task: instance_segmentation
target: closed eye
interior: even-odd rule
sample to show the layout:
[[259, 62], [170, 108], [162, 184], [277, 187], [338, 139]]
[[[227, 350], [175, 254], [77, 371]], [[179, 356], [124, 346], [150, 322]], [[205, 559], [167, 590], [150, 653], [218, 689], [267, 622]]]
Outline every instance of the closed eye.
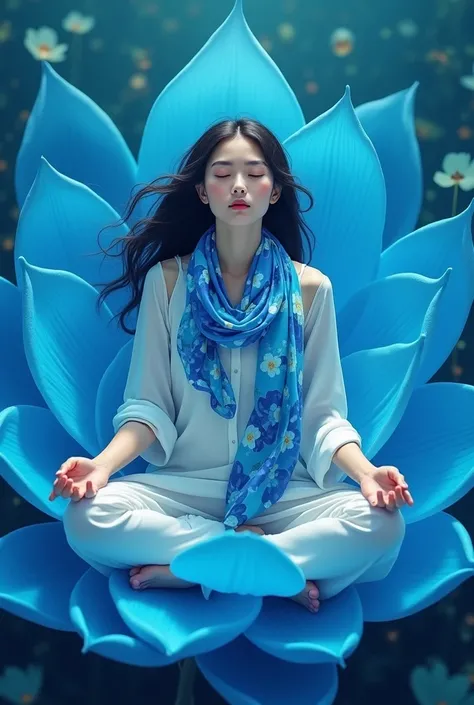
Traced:
[[[260, 175], [249, 175], [250, 177], [255, 178], [261, 178], [266, 175], [264, 174]], [[219, 175], [215, 175], [216, 178], [226, 178], [231, 175], [223, 175], [225, 176]]]

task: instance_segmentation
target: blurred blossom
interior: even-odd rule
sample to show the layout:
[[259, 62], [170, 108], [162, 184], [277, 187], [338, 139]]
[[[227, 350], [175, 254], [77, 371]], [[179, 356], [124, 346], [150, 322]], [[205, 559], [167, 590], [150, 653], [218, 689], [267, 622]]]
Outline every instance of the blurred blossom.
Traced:
[[423, 140], [437, 140], [444, 134], [444, 130], [441, 126], [436, 123], [432, 121], [421, 118], [416, 118], [415, 122], [416, 132], [418, 137]]
[[414, 37], [418, 34], [419, 30], [418, 25], [411, 19], [405, 19], [397, 22], [397, 29], [400, 35], [406, 38], [410, 38]]
[[27, 29], [24, 41], [24, 45], [36, 60], [44, 60], [50, 62], [63, 62], [66, 58], [65, 53], [68, 48], [68, 44], [58, 44], [58, 36], [56, 31], [49, 27], [43, 26], [36, 30], [31, 28]]
[[411, 672], [410, 679], [410, 684], [416, 700], [420, 705], [439, 705], [444, 702], [447, 705], [472, 705], [472, 700], [467, 695], [470, 688], [470, 680], [467, 675], [459, 674], [449, 676], [446, 664], [440, 659], [434, 659], [432, 663], [429, 667], [417, 667]]
[[465, 125], [462, 125], [458, 128], [457, 133], [458, 137], [462, 140], [467, 140], [471, 139], [473, 135], [473, 131], [472, 130], [469, 126]]
[[461, 85], [470, 90], [474, 91], [474, 65], [473, 63], [472, 71], [473, 71], [471, 75], [466, 75], [461, 77], [460, 81]]
[[383, 39], [387, 39], [391, 38], [393, 33], [391, 29], [388, 27], [383, 27], [380, 31], [380, 37]]
[[37, 697], [41, 689], [43, 680], [43, 670], [41, 666], [30, 665], [24, 670], [14, 666], [9, 666], [4, 669], [3, 673], [0, 677], [0, 697], [4, 698], [7, 702], [17, 705], [36, 702]]
[[132, 75], [129, 81], [129, 85], [135, 90], [141, 90], [147, 86], [147, 79], [146, 75], [139, 73]]
[[72, 11], [63, 19], [62, 26], [66, 31], [77, 34], [85, 34], [91, 31], [95, 25], [95, 18], [91, 16], [86, 16], [76, 11]]
[[175, 18], [167, 18], [163, 20], [162, 25], [163, 30], [168, 33], [176, 32], [179, 28], [179, 23], [177, 19]]
[[434, 50], [429, 51], [425, 58], [430, 62], [437, 63], [443, 65], [447, 65], [450, 61], [450, 57], [448, 53], [449, 52], [432, 49]]
[[283, 41], [290, 41], [294, 38], [296, 33], [295, 29], [293, 25], [289, 23], [282, 23], [278, 26], [277, 30], [280, 37]]
[[474, 161], [471, 161], [471, 155], [467, 153], [449, 153], [444, 157], [442, 167], [443, 171], [437, 171], [434, 175], [433, 179], [437, 185], [446, 188], [458, 185], [462, 190], [467, 191], [474, 189]]
[[341, 27], [335, 30], [330, 37], [330, 43], [333, 54], [340, 57], [344, 57], [352, 53], [354, 46], [355, 36], [349, 29]]
[[5, 21], [0, 23], [0, 43], [6, 42], [11, 36], [11, 24], [9, 21]]

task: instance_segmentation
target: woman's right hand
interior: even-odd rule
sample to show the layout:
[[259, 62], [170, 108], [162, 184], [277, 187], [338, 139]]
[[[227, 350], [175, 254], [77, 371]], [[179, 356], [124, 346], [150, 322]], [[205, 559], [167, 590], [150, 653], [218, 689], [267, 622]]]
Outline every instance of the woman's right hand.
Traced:
[[56, 497], [60, 497], [73, 500], [78, 501], [84, 497], [89, 498], [93, 497], [99, 489], [107, 485], [110, 477], [110, 471], [107, 467], [96, 462], [92, 459], [83, 457], [70, 457], [64, 462], [56, 473], [56, 479], [53, 484], [53, 488], [49, 497], [49, 501], [53, 501]]

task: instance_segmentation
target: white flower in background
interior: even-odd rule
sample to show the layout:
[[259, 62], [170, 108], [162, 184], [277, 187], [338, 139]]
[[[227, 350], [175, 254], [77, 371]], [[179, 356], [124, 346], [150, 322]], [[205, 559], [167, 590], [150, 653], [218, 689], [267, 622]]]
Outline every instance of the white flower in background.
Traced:
[[460, 80], [461, 85], [470, 90], [474, 91], [474, 63], [472, 69], [472, 74], [470, 75], [462, 76]]
[[72, 11], [63, 19], [62, 26], [66, 31], [77, 34], [85, 34], [91, 31], [95, 25], [95, 17], [82, 15], [80, 12]]
[[408, 19], [400, 20], [397, 24], [397, 29], [400, 35], [406, 38], [410, 38], [414, 37], [418, 34], [419, 30], [418, 26], [413, 19]]
[[27, 29], [24, 42], [24, 45], [36, 60], [44, 60], [50, 62], [60, 62], [65, 60], [65, 53], [68, 48], [68, 44], [58, 44], [58, 36], [56, 31], [49, 27], [43, 26], [36, 30], [31, 28]]
[[417, 702], [421, 705], [441, 705], [441, 703], [446, 703], [446, 705], [473, 705], [474, 698], [469, 695], [470, 685], [470, 681], [468, 676], [463, 674], [457, 674], [450, 676], [446, 664], [440, 659], [433, 659], [432, 663], [430, 667], [425, 667], [419, 666], [414, 668], [410, 676], [410, 686]]
[[9, 666], [4, 669], [3, 673], [0, 677], [0, 697], [15, 705], [19, 705], [23, 703], [29, 703], [32, 705], [36, 700], [41, 690], [43, 679], [43, 671], [42, 667], [31, 664], [24, 670], [14, 666]]
[[340, 57], [344, 57], [352, 53], [354, 47], [355, 37], [354, 33], [348, 29], [343, 27], [340, 27], [331, 34], [330, 43], [333, 54]]
[[474, 189], [474, 161], [471, 161], [471, 155], [467, 153], [449, 153], [444, 158], [442, 166], [443, 171], [437, 171], [433, 178], [436, 184], [442, 187], [446, 188], [458, 185], [462, 190], [466, 191]]

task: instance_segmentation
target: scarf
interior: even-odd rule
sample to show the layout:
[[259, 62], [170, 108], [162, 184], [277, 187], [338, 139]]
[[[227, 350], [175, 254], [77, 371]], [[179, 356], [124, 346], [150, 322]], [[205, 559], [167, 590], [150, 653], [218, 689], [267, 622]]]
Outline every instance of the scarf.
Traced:
[[223, 418], [232, 419], [236, 412], [236, 402], [233, 390], [219, 357], [218, 344], [230, 348], [247, 346], [259, 340], [254, 396], [254, 407], [237, 450], [227, 487], [224, 523], [227, 529], [233, 529], [269, 508], [283, 495], [298, 459], [301, 435], [303, 358], [303, 308], [299, 280], [291, 259], [282, 245], [268, 230], [263, 227], [261, 241], [252, 261], [240, 304], [235, 309], [228, 300], [219, 264], [214, 223], [199, 240], [188, 265], [186, 303], [177, 336], [177, 347], [188, 380], [195, 389], [209, 394], [211, 408]]

